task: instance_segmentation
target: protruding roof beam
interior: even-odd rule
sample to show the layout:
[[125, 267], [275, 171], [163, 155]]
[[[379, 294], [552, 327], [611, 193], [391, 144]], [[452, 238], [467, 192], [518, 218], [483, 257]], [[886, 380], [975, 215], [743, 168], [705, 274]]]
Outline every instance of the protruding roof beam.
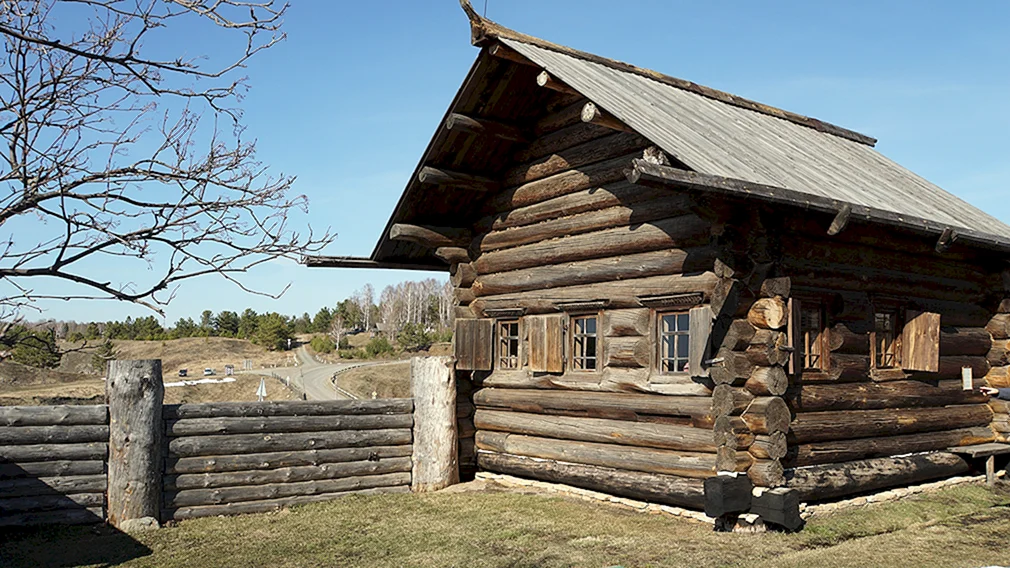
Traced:
[[578, 91], [569, 86], [565, 83], [553, 77], [544, 69], [537, 77], [536, 81], [539, 86], [562, 93], [572, 95], [582, 95]]
[[584, 123], [589, 123], [624, 132], [633, 132], [633, 130], [612, 115], [601, 109], [594, 102], [587, 102], [583, 107], [581, 114], [581, 118]]
[[450, 113], [444, 124], [446, 130], [463, 132], [480, 136], [484, 136], [512, 142], [529, 142], [531, 138], [519, 128], [513, 125], [492, 120], [475, 118], [457, 113]]
[[499, 184], [493, 180], [479, 176], [431, 167], [425, 165], [418, 174], [418, 181], [427, 184], [435, 184], [448, 187], [453, 187], [473, 190], [478, 191], [493, 191], [499, 189]]
[[456, 246], [463, 247], [469, 246], [472, 240], [471, 232], [467, 229], [444, 227], [426, 226], [398, 223], [391, 226], [389, 233], [390, 240], [409, 241], [429, 248], [436, 249], [440, 247], [452, 247]]
[[488, 48], [488, 53], [493, 56], [502, 59], [521, 65], [532, 66], [536, 66], [536, 64], [529, 59], [513, 49], [501, 43], [496, 42]]
[[840, 233], [846, 226], [851, 216], [852, 208], [850, 204], [846, 203], [841, 207], [831, 223], [827, 232], [828, 236], [834, 236]]
[[443, 260], [449, 264], [458, 264], [470, 262], [470, 256], [467, 249], [463, 247], [439, 247], [435, 252], [435, 256]]
[[304, 256], [301, 260], [302, 264], [309, 267], [375, 269], [390, 269], [436, 271], [443, 271], [448, 268], [442, 266], [407, 263], [376, 261], [369, 258], [346, 256]]
[[958, 232], [952, 228], [946, 227], [942, 232], [936, 244], [935, 249], [937, 253], [944, 253], [952, 246], [959, 236]]

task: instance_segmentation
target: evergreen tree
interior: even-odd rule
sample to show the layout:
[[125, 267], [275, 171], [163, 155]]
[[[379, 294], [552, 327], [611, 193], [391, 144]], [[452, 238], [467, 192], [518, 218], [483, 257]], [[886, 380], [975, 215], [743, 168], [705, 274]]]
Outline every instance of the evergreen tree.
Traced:
[[221, 311], [214, 319], [214, 327], [217, 335], [228, 337], [236, 337], [239, 331], [240, 318], [237, 313], [230, 311]]
[[56, 343], [55, 334], [52, 330], [46, 331], [33, 331], [21, 326], [16, 326], [9, 331], [7, 341], [12, 341], [11, 359], [17, 363], [40, 368], [53, 368], [59, 365], [61, 358], [61, 354]]
[[286, 349], [288, 344], [288, 339], [292, 338], [292, 327], [285, 317], [279, 314], [273, 312], [260, 316], [254, 342], [270, 350], [279, 350]]
[[107, 361], [114, 360], [119, 356], [111, 340], [107, 340], [98, 346], [92, 357], [91, 364], [94, 371], [101, 374], [105, 374], [107, 367]]
[[259, 322], [259, 317], [254, 310], [247, 308], [242, 313], [239, 319], [238, 336], [239, 338], [248, 339], [253, 339], [257, 330]]
[[332, 324], [333, 316], [332, 312], [327, 307], [323, 307], [317, 312], [312, 321], [312, 327], [311, 331], [317, 333], [329, 333]]

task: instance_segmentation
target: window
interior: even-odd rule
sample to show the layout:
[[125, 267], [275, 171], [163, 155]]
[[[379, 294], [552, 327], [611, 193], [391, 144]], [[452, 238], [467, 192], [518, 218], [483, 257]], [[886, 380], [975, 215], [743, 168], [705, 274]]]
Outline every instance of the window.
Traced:
[[597, 369], [597, 316], [575, 316], [571, 317], [572, 331], [572, 354], [571, 361], [573, 370], [580, 371], [593, 371]]
[[805, 305], [800, 310], [800, 325], [802, 358], [804, 370], [823, 370], [827, 368], [825, 341], [827, 336], [823, 311], [820, 305]]
[[874, 354], [874, 366], [879, 369], [900, 367], [898, 344], [896, 339], [897, 319], [897, 313], [889, 311], [876, 311], [874, 315], [874, 330], [872, 340]]
[[519, 324], [518, 320], [498, 321], [498, 369], [518, 369], [520, 365], [519, 350]]
[[690, 315], [686, 313], [671, 313], [669, 314], [660, 314], [659, 360], [661, 373], [674, 373], [689, 372], [690, 330]]

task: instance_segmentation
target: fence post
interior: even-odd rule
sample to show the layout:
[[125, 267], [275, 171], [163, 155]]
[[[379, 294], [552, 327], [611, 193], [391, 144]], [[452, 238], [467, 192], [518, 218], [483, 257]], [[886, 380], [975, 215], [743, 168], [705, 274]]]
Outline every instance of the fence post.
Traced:
[[414, 357], [411, 361], [411, 390], [414, 401], [412, 469], [411, 486], [414, 492], [435, 491], [459, 482], [456, 413], [456, 390], [453, 358], [448, 356]]
[[162, 450], [164, 431], [162, 412], [164, 390], [160, 360], [114, 360], [109, 362], [107, 380], [110, 427], [108, 474], [108, 522], [125, 532], [159, 527], [162, 486]]

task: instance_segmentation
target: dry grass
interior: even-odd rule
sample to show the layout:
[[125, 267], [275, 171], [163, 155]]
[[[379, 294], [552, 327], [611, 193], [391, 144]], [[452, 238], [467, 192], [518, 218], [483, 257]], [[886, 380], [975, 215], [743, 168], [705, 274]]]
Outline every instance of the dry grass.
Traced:
[[410, 361], [387, 363], [354, 368], [343, 372], [337, 377], [337, 386], [361, 398], [372, 398], [372, 392], [376, 393], [376, 398], [402, 398], [410, 396]]
[[949, 489], [933, 494], [816, 519], [802, 533], [757, 535], [714, 533], [709, 526], [555, 497], [494, 492], [354, 496], [272, 514], [190, 520], [170, 528], [137, 535], [136, 540], [101, 528], [51, 528], [9, 532], [0, 549], [0, 566], [121, 565], [135, 567], [244, 566], [295, 567], [337, 566], [400, 567], [640, 566], [703, 567], [763, 566], [786, 567], [933, 566], [977, 567], [1008, 562], [1006, 536], [1010, 521], [1007, 495], [976, 486]]
[[[189, 369], [189, 379], [201, 379], [204, 368], [214, 368], [216, 375], [212, 378], [224, 378], [224, 365], [231, 364], [241, 371], [245, 359], [251, 360], [254, 367], [268, 376], [271, 371], [283, 376], [294, 370], [294, 352], [271, 352], [246, 340], [213, 337], [209, 338], [187, 338], [165, 341], [114, 341], [120, 359], [161, 359], [165, 383], [179, 381], [178, 369]], [[105, 382], [96, 374], [82, 374], [89, 369], [93, 346], [65, 355], [60, 368], [52, 370], [35, 369], [11, 363], [0, 363], [0, 405], [32, 405], [78, 403], [101, 403], [105, 390]], [[260, 375], [238, 375], [235, 383], [227, 383], [166, 388], [165, 403], [192, 402], [239, 401], [256, 400], [255, 392], [259, 384]], [[284, 400], [292, 398], [290, 391], [274, 378], [267, 378], [268, 400]]]

